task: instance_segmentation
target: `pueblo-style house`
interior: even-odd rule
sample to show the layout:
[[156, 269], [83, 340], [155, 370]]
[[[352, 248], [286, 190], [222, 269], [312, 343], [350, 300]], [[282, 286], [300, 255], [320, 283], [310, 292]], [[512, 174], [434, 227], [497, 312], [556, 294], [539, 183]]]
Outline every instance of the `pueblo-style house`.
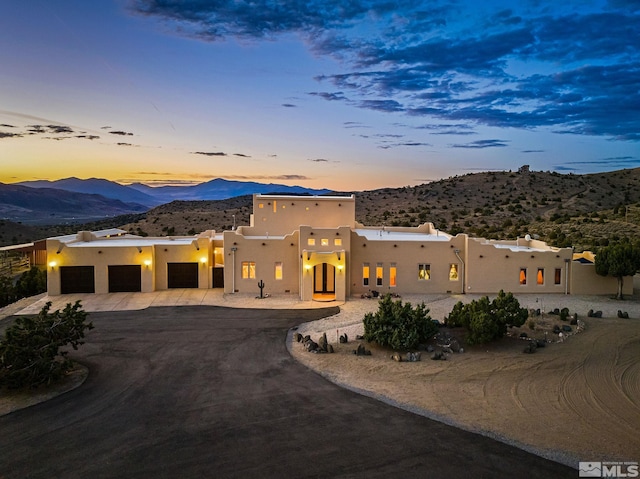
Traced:
[[[518, 293], [609, 294], [616, 289], [616, 279], [596, 275], [592, 254], [573, 255], [572, 248], [555, 248], [528, 236], [511, 241], [497, 241], [470, 237], [466, 234], [450, 235], [437, 229], [430, 222], [414, 227], [364, 226], [355, 220], [355, 196], [289, 196], [256, 194], [253, 198], [253, 212], [249, 225], [225, 232], [205, 231], [195, 236], [139, 237], [120, 230], [82, 231], [77, 234], [47, 239], [48, 293], [52, 295], [75, 293], [147, 292], [176, 288], [221, 288], [225, 294], [244, 293], [259, 294], [258, 282], [262, 282], [265, 293], [297, 296], [301, 300], [341, 301], [372, 291], [380, 293], [395, 292], [399, 294], [468, 293], [492, 294], [502, 290]], [[625, 281], [625, 294], [632, 293], [632, 281]]]

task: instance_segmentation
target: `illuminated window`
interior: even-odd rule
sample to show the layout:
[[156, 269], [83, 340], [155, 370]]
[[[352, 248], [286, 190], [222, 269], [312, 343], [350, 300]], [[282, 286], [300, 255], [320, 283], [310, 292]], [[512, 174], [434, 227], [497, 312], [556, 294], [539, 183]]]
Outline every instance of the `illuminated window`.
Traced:
[[310, 246], [315, 246], [315, 238], [308, 238], [307, 243]]
[[341, 246], [342, 244], [342, 240], [341, 238], [338, 238], [334, 239], [334, 245], [337, 246]]
[[458, 272], [458, 264], [452, 263], [451, 265], [450, 263], [449, 277], [450, 281], [458, 281], [459, 277]]
[[389, 286], [392, 287], [396, 287], [397, 285], [396, 280], [397, 272], [397, 268], [395, 263], [391, 263], [390, 269], [389, 272], [389, 282], [390, 282]]
[[430, 280], [430, 264], [419, 264], [418, 267], [418, 280]]
[[277, 202], [275, 199], [273, 202], [273, 212], [276, 213], [277, 211]]
[[540, 268], [538, 268], [537, 273], [537, 284], [539, 285], [543, 285], [544, 283], [544, 269]]
[[255, 279], [256, 275], [255, 268], [255, 262], [242, 262], [242, 278], [245, 279]]
[[281, 262], [276, 262], [275, 265], [275, 280], [282, 280], [283, 278], [283, 263]]
[[527, 279], [527, 272], [526, 268], [521, 268], [520, 270], [519, 281], [520, 285], [526, 285]]
[[370, 268], [369, 263], [364, 263], [362, 268], [363, 284], [364, 286], [368, 286], [369, 284]]
[[555, 269], [554, 280], [554, 284], [559, 285], [561, 284], [561, 268], [557, 268]]
[[258, 205], [259, 209], [263, 209], [264, 208], [264, 204], [262, 203], [261, 203]]
[[321, 239], [321, 245], [324, 246], [328, 246], [329, 244], [329, 240], [325, 238]]
[[376, 285], [378, 286], [382, 286], [383, 284], [383, 267], [382, 263], [377, 263], [376, 268]]

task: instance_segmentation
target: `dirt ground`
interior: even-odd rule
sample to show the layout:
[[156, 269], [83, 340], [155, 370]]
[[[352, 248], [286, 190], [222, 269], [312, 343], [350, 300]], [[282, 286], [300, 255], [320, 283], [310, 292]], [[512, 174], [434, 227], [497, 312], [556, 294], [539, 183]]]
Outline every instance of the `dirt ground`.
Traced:
[[[306, 352], [301, 343], [290, 342], [290, 351], [294, 357], [334, 382], [401, 407], [461, 428], [490, 436], [574, 467], [578, 461], [601, 460], [639, 461], [640, 454], [640, 319], [592, 318], [581, 317], [585, 325], [584, 331], [576, 334], [576, 328], [560, 343], [556, 334], [547, 333], [547, 337], [553, 341], [533, 354], [524, 354], [525, 340], [519, 338], [519, 332], [527, 332], [529, 336], [541, 337], [560, 320], [548, 314], [538, 320], [538, 331], [531, 331], [527, 325], [511, 331], [511, 336], [489, 346], [465, 347], [463, 353], [448, 354], [446, 362], [430, 360], [431, 354], [424, 351], [420, 362], [396, 362], [390, 359], [391, 351], [355, 339], [356, 334], [362, 334], [361, 324], [342, 325], [337, 317], [335, 329], [328, 320], [322, 320], [329, 341], [336, 350], [336, 354], [314, 354]], [[372, 352], [372, 356], [355, 356], [352, 351], [361, 343]], [[336, 339], [349, 330], [350, 343], [341, 345]], [[302, 325], [299, 332], [318, 330], [311, 325]], [[628, 303], [624, 306], [638, 307], [637, 303]]]

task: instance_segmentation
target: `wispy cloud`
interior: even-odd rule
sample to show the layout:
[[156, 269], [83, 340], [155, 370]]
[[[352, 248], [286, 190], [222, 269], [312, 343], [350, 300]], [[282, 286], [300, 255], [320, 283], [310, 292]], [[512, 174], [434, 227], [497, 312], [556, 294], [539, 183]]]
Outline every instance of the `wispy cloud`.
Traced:
[[115, 130], [113, 131], [109, 131], [109, 134], [121, 136], [133, 136], [133, 133], [120, 130]]
[[196, 155], [213, 156], [218, 156], [222, 157], [227, 156], [227, 154], [223, 152], [210, 152], [197, 151], [191, 153]]
[[473, 142], [462, 144], [453, 144], [449, 147], [456, 148], [481, 149], [485, 148], [504, 147], [508, 146], [508, 142], [504, 140], [492, 139], [485, 140], [478, 140]]

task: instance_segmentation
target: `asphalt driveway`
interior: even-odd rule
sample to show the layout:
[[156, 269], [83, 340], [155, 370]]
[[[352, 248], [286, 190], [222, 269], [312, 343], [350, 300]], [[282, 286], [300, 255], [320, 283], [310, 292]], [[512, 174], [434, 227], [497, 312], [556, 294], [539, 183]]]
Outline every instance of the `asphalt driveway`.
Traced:
[[496, 441], [435, 422], [338, 387], [291, 359], [284, 342], [289, 327], [334, 313], [337, 309], [285, 310], [230, 309], [218, 307], [200, 306], [151, 308], [141, 311], [90, 313], [95, 329], [87, 333], [86, 342], [73, 356], [90, 367], [90, 376], [81, 387], [50, 401], [0, 417], [0, 478], [190, 478], [435, 477], [462, 478], [533, 477], [577, 477], [577, 471]]

